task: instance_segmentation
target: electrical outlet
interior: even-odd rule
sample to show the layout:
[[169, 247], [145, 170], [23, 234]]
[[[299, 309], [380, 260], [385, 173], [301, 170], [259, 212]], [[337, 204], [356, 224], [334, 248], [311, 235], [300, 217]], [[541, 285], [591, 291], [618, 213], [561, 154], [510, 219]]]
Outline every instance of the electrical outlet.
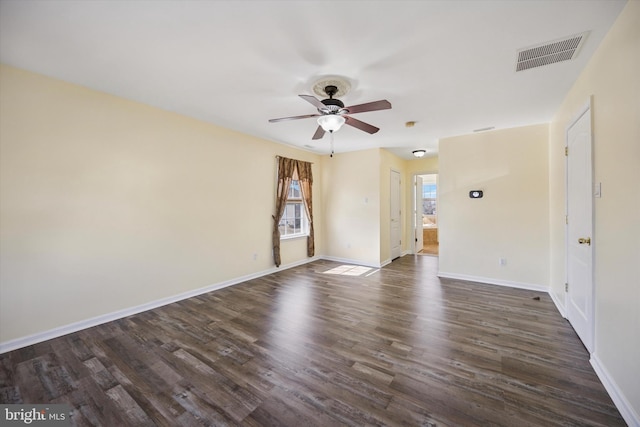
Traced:
[[501, 266], [505, 266], [507, 265], [507, 261], [506, 258], [501, 258], [503, 257], [499, 258], [499, 265]]

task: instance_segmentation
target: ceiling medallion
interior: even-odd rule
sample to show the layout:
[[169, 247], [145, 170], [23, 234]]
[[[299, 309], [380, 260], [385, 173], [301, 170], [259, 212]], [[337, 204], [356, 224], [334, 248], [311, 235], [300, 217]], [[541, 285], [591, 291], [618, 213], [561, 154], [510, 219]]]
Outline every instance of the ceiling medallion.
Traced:
[[345, 78], [337, 76], [326, 76], [321, 78], [314, 83], [312, 87], [313, 92], [318, 96], [322, 98], [326, 98], [327, 94], [324, 89], [328, 86], [334, 86], [337, 88], [337, 92], [332, 95], [337, 98], [342, 97], [348, 93], [351, 89], [351, 85], [349, 81]]

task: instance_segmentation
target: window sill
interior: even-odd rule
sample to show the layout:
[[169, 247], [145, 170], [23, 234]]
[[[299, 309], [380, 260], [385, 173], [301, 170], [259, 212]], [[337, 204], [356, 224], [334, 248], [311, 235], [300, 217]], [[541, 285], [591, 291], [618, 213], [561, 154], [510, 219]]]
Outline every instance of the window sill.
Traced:
[[308, 234], [295, 234], [297, 235], [281, 236], [280, 239], [281, 241], [286, 240], [294, 240], [298, 239], [307, 238], [308, 236]]

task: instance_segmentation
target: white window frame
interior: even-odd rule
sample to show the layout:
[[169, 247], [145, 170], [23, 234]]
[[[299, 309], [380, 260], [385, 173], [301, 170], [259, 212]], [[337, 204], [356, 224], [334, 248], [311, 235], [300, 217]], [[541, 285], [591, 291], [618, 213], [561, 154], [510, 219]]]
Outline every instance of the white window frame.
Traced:
[[[289, 190], [289, 194], [284, 211], [279, 223], [280, 231], [280, 239], [283, 240], [303, 237], [307, 237], [309, 234], [309, 223], [304, 202], [302, 198], [302, 194], [298, 180], [292, 180]], [[294, 223], [293, 228], [295, 230], [295, 223], [298, 219], [295, 217], [288, 218], [287, 216], [289, 209], [286, 209], [292, 205], [299, 205], [299, 209], [301, 214], [299, 231], [289, 232], [289, 228], [286, 224]]]
[[[437, 213], [438, 208], [438, 204], [437, 195], [438, 187], [437, 183], [426, 183], [424, 184], [423, 185], [422, 191], [423, 207], [422, 214], [424, 215], [435, 216]], [[426, 200], [433, 201], [435, 205], [436, 214], [426, 214], [424, 211], [424, 201]], [[435, 187], [433, 192], [425, 192], [425, 187], [428, 187], [427, 186], [431, 187], [431, 186]], [[430, 196], [435, 196], [433, 197]]]

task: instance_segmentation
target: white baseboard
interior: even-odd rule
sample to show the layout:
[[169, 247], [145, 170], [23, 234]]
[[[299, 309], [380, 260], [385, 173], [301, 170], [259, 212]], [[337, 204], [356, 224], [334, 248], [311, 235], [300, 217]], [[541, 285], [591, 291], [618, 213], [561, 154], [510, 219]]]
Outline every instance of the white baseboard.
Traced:
[[558, 299], [552, 289], [549, 289], [548, 293], [562, 317], [566, 319], [567, 317], [565, 307], [563, 303]]
[[596, 374], [604, 386], [606, 390], [629, 427], [640, 427], [640, 416], [634, 409], [629, 401], [625, 397], [623, 393], [619, 389], [617, 385], [610, 375], [605, 367], [595, 353], [591, 355], [590, 362]]
[[378, 268], [381, 268], [391, 263], [393, 261], [390, 258], [385, 260], [380, 263], [380, 267]]
[[269, 269], [214, 284], [201, 288], [160, 299], [136, 306], [72, 323], [41, 332], [0, 343], [0, 354], [4, 353], [65, 335], [95, 326], [153, 309], [199, 295], [234, 285], [247, 281], [318, 260], [321, 257], [313, 257], [278, 267], [273, 267]]
[[548, 293], [549, 287], [537, 284], [517, 282], [477, 276], [466, 275], [454, 273], [443, 272], [439, 271], [438, 273], [438, 277], [445, 278], [469, 281], [489, 284], [523, 289]]
[[[640, 417], [618, 387], [602, 363], [595, 353], [591, 355], [590, 362], [596, 374], [600, 380], [627, 424], [631, 427], [640, 427]], [[540, 285], [516, 282], [512, 282], [482, 277], [464, 275], [452, 273], [439, 272], [438, 277], [470, 281], [511, 287], [544, 292], [548, 293], [561, 315], [566, 319], [566, 313], [564, 305], [555, 295], [550, 288]]]
[[[279, 267], [275, 267], [248, 275], [236, 278], [140, 305], [98, 316], [31, 335], [0, 343], [0, 354], [62, 336], [88, 328], [136, 314], [189, 298], [244, 282], [321, 259], [338, 262], [380, 268], [392, 261], [387, 260], [377, 265], [360, 262], [362, 261], [326, 256], [308, 258]], [[640, 417], [622, 393], [596, 354], [591, 354], [590, 363], [626, 422], [631, 427], [640, 427]], [[548, 293], [561, 314], [565, 317], [564, 306], [560, 303], [548, 287], [534, 284], [506, 281], [483, 277], [464, 275], [452, 273], [439, 272], [438, 277], [470, 281], [544, 292]]]

